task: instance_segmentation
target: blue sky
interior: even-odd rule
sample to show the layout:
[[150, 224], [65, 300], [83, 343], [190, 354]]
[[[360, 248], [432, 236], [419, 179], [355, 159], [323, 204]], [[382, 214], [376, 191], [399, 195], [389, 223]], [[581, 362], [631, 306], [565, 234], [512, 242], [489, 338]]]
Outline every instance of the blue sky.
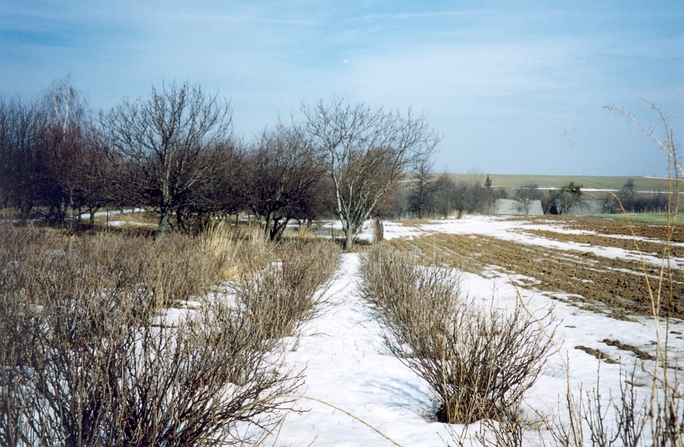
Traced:
[[656, 116], [640, 98], [653, 102], [665, 112], [679, 142], [684, 135], [684, 1], [599, 0], [587, 1], [354, 1], [346, 4], [338, 1], [144, 1], [136, 0], [68, 1], [0, 0], [0, 95], [34, 99], [54, 80], [69, 76], [73, 85], [84, 92], [94, 110], [107, 109], [125, 97], [147, 97], [152, 86], [173, 81], [193, 81], [231, 100], [236, 134], [248, 140], [263, 128], [291, 115], [298, 119], [300, 103], [336, 97], [373, 105], [425, 113], [430, 124], [444, 135], [433, 164], [436, 171], [525, 174], [614, 175], [666, 175], [666, 159], [634, 125], [602, 108], [608, 104], [625, 108], [659, 132]]

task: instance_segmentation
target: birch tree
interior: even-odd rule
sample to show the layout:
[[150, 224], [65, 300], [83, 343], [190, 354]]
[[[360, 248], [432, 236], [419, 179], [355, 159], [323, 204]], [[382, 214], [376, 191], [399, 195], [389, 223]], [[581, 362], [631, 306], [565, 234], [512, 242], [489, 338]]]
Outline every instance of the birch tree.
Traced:
[[350, 104], [342, 100], [334, 100], [328, 104], [321, 100], [313, 106], [302, 104], [302, 111], [306, 118], [306, 128], [313, 140], [326, 154], [325, 168], [333, 183], [335, 213], [341, 221], [345, 237], [344, 249], [350, 249], [365, 220], [372, 217], [377, 205], [395, 183], [403, 179], [416, 160], [430, 155], [441, 138], [429, 127], [423, 115], [416, 116], [409, 110], [406, 116], [397, 111], [387, 111], [382, 108], [372, 108], [361, 103]]

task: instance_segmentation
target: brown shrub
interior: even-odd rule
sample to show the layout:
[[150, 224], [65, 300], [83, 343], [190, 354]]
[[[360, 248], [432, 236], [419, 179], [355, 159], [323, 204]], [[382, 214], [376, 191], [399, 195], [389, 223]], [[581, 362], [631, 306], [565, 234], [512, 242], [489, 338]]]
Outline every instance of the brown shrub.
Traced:
[[272, 346], [242, 310], [225, 305], [218, 299], [205, 301], [199, 309], [179, 313], [177, 317], [160, 320], [160, 306], [205, 292], [219, 270], [200, 240], [168, 235], [157, 241], [102, 235], [82, 239], [64, 237], [57, 231], [0, 227], [0, 304], [5, 312], [0, 322], [0, 422], [0, 444], [16, 446], [34, 445], [115, 446], [167, 445], [171, 446], [231, 444], [245, 439], [235, 439], [237, 423], [256, 423], [263, 427], [275, 422], [280, 410], [290, 408], [291, 400], [280, 397], [291, 393], [301, 384], [301, 374], [280, 370], [280, 355], [267, 349]]
[[275, 341], [283, 337], [293, 335], [300, 326], [315, 315], [316, 298], [335, 273], [339, 263], [340, 250], [334, 243], [326, 242], [309, 241], [293, 243], [278, 249], [283, 261], [271, 263], [250, 278], [235, 285], [236, 298], [253, 325], [258, 326], [258, 330], [265, 338]]
[[386, 331], [385, 341], [390, 350], [405, 364], [426, 380], [437, 394], [440, 405], [437, 415], [439, 421], [453, 423], [469, 423], [482, 419], [505, 419], [517, 412], [524, 394], [536, 381], [552, 347], [552, 342], [539, 322], [545, 325], [554, 324], [550, 311], [540, 319], [529, 317], [519, 305], [511, 312], [500, 311], [494, 307], [481, 308], [459, 299], [459, 282], [453, 272], [433, 267], [417, 266], [407, 257], [394, 250], [379, 249], [370, 252], [363, 258], [362, 269], [363, 277], [362, 294], [375, 308]]

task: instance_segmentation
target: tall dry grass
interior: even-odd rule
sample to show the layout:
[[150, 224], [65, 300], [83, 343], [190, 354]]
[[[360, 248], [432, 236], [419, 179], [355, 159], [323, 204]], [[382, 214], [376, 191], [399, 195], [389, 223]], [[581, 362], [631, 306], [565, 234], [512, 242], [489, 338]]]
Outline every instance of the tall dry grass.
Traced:
[[226, 281], [238, 281], [250, 276], [254, 272], [259, 271], [275, 259], [276, 255], [275, 250], [277, 246], [267, 240], [262, 230], [258, 227], [253, 227], [242, 225], [235, 225], [230, 222], [223, 220], [212, 225], [200, 235], [205, 249], [222, 261], [217, 266], [220, 279]]

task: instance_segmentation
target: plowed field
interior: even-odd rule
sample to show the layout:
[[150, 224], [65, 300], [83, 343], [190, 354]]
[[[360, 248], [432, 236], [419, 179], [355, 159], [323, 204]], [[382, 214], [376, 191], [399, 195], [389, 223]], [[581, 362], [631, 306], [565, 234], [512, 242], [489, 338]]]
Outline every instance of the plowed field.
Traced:
[[[654, 304], [659, 306], [661, 315], [684, 318], [684, 271], [676, 265], [678, 260], [684, 266], [684, 230], [680, 226], [669, 237], [673, 243], [667, 244], [668, 230], [665, 226], [637, 224], [631, 229], [626, 223], [593, 218], [561, 217], [521, 220], [499, 235], [433, 233], [408, 239], [394, 239], [390, 242], [400, 249], [425, 257], [433, 258], [440, 263], [485, 276], [506, 275], [520, 287], [536, 291], [557, 299], [620, 319], [629, 319], [631, 315], [651, 315]], [[666, 259], [669, 252], [672, 268], [659, 260]], [[429, 225], [422, 228], [429, 232]]]

